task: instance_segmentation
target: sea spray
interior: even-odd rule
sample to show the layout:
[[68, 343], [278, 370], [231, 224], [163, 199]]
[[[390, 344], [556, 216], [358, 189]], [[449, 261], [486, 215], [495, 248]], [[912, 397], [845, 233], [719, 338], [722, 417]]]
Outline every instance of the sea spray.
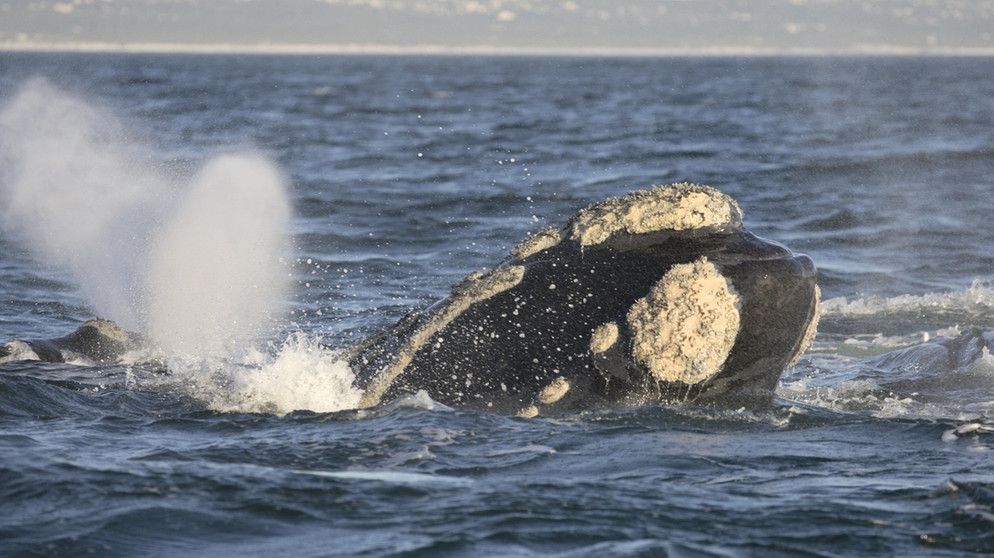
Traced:
[[356, 406], [360, 396], [352, 385], [353, 373], [337, 353], [297, 334], [275, 351], [263, 352], [257, 349], [277, 331], [288, 292], [289, 262], [293, 261], [288, 233], [292, 214], [285, 177], [278, 167], [258, 154], [225, 155], [208, 160], [190, 181], [161, 176], [114, 115], [55, 88], [42, 78], [28, 82], [0, 113], [0, 227], [32, 251], [38, 259], [60, 266], [71, 272], [94, 311], [152, 339], [165, 356], [172, 375], [154, 380], [185, 390], [214, 410], [283, 413], [298, 409], [332, 411]]

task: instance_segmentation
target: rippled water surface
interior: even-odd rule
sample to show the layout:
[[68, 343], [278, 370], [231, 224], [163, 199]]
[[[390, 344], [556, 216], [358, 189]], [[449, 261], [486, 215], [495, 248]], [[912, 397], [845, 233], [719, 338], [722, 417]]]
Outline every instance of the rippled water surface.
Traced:
[[[0, 137], [0, 154], [22, 150], [44, 161], [76, 160], [65, 181], [95, 177], [110, 190], [53, 220], [60, 199], [36, 190], [28, 198], [32, 221], [74, 224], [136, 184], [166, 192], [141, 208], [161, 207], [196, 183], [206, 164], [223, 154], [261, 154], [276, 164], [288, 183], [293, 247], [283, 252], [287, 313], [256, 351], [237, 362], [202, 362], [174, 375], [132, 365], [92, 366], [16, 361], [0, 364], [0, 554], [15, 556], [386, 556], [953, 556], [994, 550], [994, 363], [983, 334], [994, 329], [994, 60], [986, 58], [503, 58], [40, 54], [0, 53], [0, 110], [10, 123], [16, 98], [39, 83], [72, 106], [51, 132]], [[820, 332], [808, 354], [784, 374], [775, 408], [721, 410], [677, 407], [601, 410], [554, 419], [523, 419], [445, 408], [421, 394], [360, 411], [337, 351], [447, 294], [466, 273], [488, 269], [531, 232], [562, 221], [586, 204], [648, 186], [679, 181], [709, 183], [739, 200], [748, 229], [814, 258], [824, 299]], [[113, 288], [75, 254], [48, 252], [9, 220], [0, 239], [0, 339], [60, 337], [98, 313], [92, 293]], [[93, 134], [72, 135], [72, 122], [93, 110], [101, 123]], [[212, 222], [225, 222], [226, 209], [204, 203]], [[11, 161], [0, 159], [0, 181], [14, 181]], [[119, 257], [102, 260], [101, 272], [129, 266]], [[135, 229], [104, 237], [125, 246]], [[967, 339], [950, 353], [942, 338]], [[246, 306], [274, 302], [246, 297]]]

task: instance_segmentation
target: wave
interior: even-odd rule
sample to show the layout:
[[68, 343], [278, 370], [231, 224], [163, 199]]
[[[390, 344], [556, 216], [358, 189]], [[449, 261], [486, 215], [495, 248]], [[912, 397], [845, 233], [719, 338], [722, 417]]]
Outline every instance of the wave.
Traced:
[[990, 314], [994, 306], [994, 281], [986, 279], [975, 279], [967, 289], [960, 292], [928, 293], [919, 295], [905, 294], [889, 297], [873, 296], [848, 300], [844, 296], [822, 301], [822, 317], [837, 317], [868, 316], [891, 313], [912, 312], [943, 311], [969, 316], [980, 316]]
[[813, 348], [817, 352], [836, 352], [847, 354], [854, 346], [879, 351], [925, 342], [938, 337], [954, 337], [969, 328], [994, 329], [994, 282], [988, 279], [975, 279], [966, 290], [919, 294], [902, 294], [888, 297], [875, 295], [850, 299], [843, 297], [830, 298], [822, 302], [821, 321], [819, 325], [819, 335]]
[[[957, 423], [975, 423], [984, 425], [984, 433], [994, 421], [994, 398], [990, 396], [994, 383], [994, 361], [988, 353], [974, 364], [957, 370], [937, 370], [915, 371], [879, 368], [873, 363], [859, 358], [819, 355], [808, 356], [785, 374], [776, 392], [778, 396], [788, 401], [794, 401], [820, 409], [826, 409], [882, 419], [939, 420]], [[909, 360], [908, 367], [914, 370], [919, 363]]]

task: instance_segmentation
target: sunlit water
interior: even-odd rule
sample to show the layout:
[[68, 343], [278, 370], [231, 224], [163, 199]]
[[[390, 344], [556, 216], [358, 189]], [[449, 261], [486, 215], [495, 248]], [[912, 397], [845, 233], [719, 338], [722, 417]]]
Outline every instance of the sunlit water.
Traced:
[[[994, 423], [994, 357], [983, 351], [968, 362], [936, 359], [926, 341], [994, 328], [994, 181], [994, 61], [987, 59], [633, 59], [54, 55], [0, 53], [2, 220], [0, 243], [0, 339], [58, 337], [97, 314], [156, 333], [170, 356], [170, 375], [139, 366], [90, 366], [11, 362], [0, 364], [0, 549], [4, 555], [497, 556], [953, 555], [994, 549], [994, 476], [990, 471]], [[650, 185], [686, 180], [713, 185], [739, 200], [749, 229], [813, 257], [825, 301], [820, 333], [809, 353], [784, 374], [776, 408], [729, 410], [654, 407], [529, 420], [447, 409], [420, 394], [363, 411], [337, 351], [443, 296], [466, 273], [489, 268], [530, 232], [561, 221], [588, 203]], [[16, 106], [33, 87], [42, 91], [28, 108]], [[25, 160], [33, 162], [30, 187], [23, 187]], [[216, 315], [246, 328], [217, 327]]]

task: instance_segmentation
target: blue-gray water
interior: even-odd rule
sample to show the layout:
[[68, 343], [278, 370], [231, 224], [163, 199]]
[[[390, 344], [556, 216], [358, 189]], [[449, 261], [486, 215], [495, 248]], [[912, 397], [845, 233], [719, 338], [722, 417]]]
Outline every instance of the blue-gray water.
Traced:
[[[0, 54], [0, 110], [6, 111], [37, 75], [75, 104], [106, 111], [113, 165], [83, 163], [72, 173], [150, 174], [181, 189], [207, 160], [221, 153], [261, 152], [277, 162], [288, 177], [293, 208], [292, 294], [266, 360], [168, 378], [128, 366], [90, 367], [22, 361], [0, 364], [0, 554], [12, 556], [905, 556], [953, 556], [994, 550], [994, 359], [986, 351], [969, 364], [879, 355], [975, 328], [994, 330], [994, 58], [741, 58], [633, 59]], [[814, 258], [824, 299], [820, 333], [809, 353], [785, 373], [775, 409], [714, 410], [682, 407], [603, 410], [555, 419], [521, 419], [448, 409], [416, 396], [370, 410], [354, 411], [328, 378], [344, 373], [325, 347], [343, 347], [442, 297], [464, 274], [491, 266], [527, 235], [605, 197], [676, 180], [715, 185], [739, 201], [749, 230]], [[22, 230], [0, 235], [0, 339], [60, 337], [97, 313], [79, 286], [84, 279], [30, 248]], [[25, 148], [35, 155], [80, 149], [61, 132]], [[42, 221], [52, 200], [30, 199]], [[10, 181], [11, 160], [0, 160], [0, 179]], [[1, 146], [24, 146], [9, 133]]]

